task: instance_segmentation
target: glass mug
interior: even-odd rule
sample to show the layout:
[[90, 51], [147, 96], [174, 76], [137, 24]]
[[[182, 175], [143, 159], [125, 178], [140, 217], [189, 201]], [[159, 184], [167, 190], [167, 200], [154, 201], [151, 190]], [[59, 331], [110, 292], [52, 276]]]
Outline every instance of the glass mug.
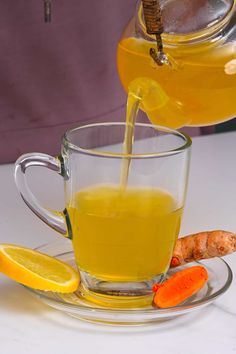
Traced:
[[[63, 138], [61, 155], [57, 157], [39, 153], [24, 154], [16, 161], [15, 178], [18, 189], [24, 201], [33, 212], [47, 224], [64, 236], [72, 240], [74, 255], [81, 278], [80, 289], [94, 298], [101, 295], [103, 299], [127, 298], [139, 298], [151, 294], [153, 284], [164, 277], [168, 269], [176, 240], [178, 236], [187, 187], [191, 141], [189, 137], [182, 133], [170, 129], [149, 124], [136, 123], [132, 155], [123, 155], [123, 141], [125, 130], [125, 123], [102, 123], [83, 126], [67, 131]], [[26, 183], [26, 170], [32, 166], [43, 166], [57, 172], [63, 177], [65, 186], [65, 209], [60, 212], [44, 208], [33, 195]], [[129, 164], [129, 172], [127, 185], [121, 185], [121, 173], [128, 158]]]

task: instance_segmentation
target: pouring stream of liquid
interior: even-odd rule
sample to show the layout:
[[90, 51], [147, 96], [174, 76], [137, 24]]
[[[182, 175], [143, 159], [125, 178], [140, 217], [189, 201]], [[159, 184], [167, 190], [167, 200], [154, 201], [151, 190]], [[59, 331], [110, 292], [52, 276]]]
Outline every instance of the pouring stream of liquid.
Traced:
[[[132, 154], [132, 150], [134, 137], [134, 132], [135, 124], [140, 105], [142, 98], [141, 91], [138, 85], [135, 90], [130, 90], [128, 97], [127, 103], [126, 120], [125, 134], [123, 144], [123, 154], [128, 155]], [[129, 170], [131, 159], [130, 157], [124, 157], [122, 160], [121, 170], [120, 183], [122, 189], [126, 188], [128, 182]]]

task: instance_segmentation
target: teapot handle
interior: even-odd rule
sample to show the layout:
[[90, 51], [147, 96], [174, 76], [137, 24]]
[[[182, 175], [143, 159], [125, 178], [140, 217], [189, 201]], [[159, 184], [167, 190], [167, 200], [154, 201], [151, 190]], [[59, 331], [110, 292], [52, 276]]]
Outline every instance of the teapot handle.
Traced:
[[41, 153], [28, 153], [30, 154], [25, 154], [19, 157], [15, 164], [15, 169], [14, 173], [15, 179], [16, 184], [21, 196], [26, 204], [33, 212], [36, 215], [43, 221], [52, 228], [66, 237], [69, 237], [68, 231], [70, 230], [69, 224], [70, 225], [66, 210], [62, 211], [56, 211], [49, 209], [43, 207], [35, 197], [31, 191], [27, 183], [26, 176], [26, 172], [29, 167], [38, 166], [46, 167], [51, 170], [55, 171], [63, 177], [64, 177], [63, 170], [63, 165], [61, 161], [61, 157], [53, 157], [49, 155]]

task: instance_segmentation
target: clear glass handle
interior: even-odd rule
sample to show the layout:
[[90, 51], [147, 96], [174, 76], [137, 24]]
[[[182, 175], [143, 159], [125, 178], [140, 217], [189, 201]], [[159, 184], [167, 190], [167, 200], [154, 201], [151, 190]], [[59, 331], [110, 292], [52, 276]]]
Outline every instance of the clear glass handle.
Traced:
[[24, 201], [31, 210], [42, 220], [48, 225], [58, 232], [62, 234], [63, 236], [68, 237], [68, 234], [66, 220], [67, 220], [66, 215], [64, 211], [54, 211], [48, 210], [42, 206], [41, 206], [39, 202], [35, 197], [29, 188], [26, 179], [26, 172], [29, 167], [36, 166], [41, 166], [57, 172], [58, 174], [62, 175], [62, 165], [60, 159], [51, 156], [46, 154], [38, 153], [23, 154], [15, 163], [15, 181], [18, 189]]

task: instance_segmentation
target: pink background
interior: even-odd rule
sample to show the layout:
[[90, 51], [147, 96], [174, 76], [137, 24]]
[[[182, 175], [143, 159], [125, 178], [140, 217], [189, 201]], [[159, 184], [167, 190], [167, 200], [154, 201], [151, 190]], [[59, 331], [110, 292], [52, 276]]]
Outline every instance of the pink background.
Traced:
[[[0, 41], [1, 45], [0, 66], [0, 163], [15, 161], [23, 153], [36, 151], [45, 152], [54, 155], [60, 153], [60, 143], [63, 132], [69, 128], [84, 123], [111, 120], [125, 120], [125, 105], [126, 97], [120, 84], [116, 68], [116, 47], [123, 29], [134, 12], [136, 0], [101, 0], [97, 1], [91, 0], [60, 0], [52, 1], [52, 24], [45, 24], [43, 17], [43, 0], [24, 0], [10, 1], [2, 0], [0, 4]], [[198, 134], [199, 129], [193, 129], [189, 131], [191, 135]]]

